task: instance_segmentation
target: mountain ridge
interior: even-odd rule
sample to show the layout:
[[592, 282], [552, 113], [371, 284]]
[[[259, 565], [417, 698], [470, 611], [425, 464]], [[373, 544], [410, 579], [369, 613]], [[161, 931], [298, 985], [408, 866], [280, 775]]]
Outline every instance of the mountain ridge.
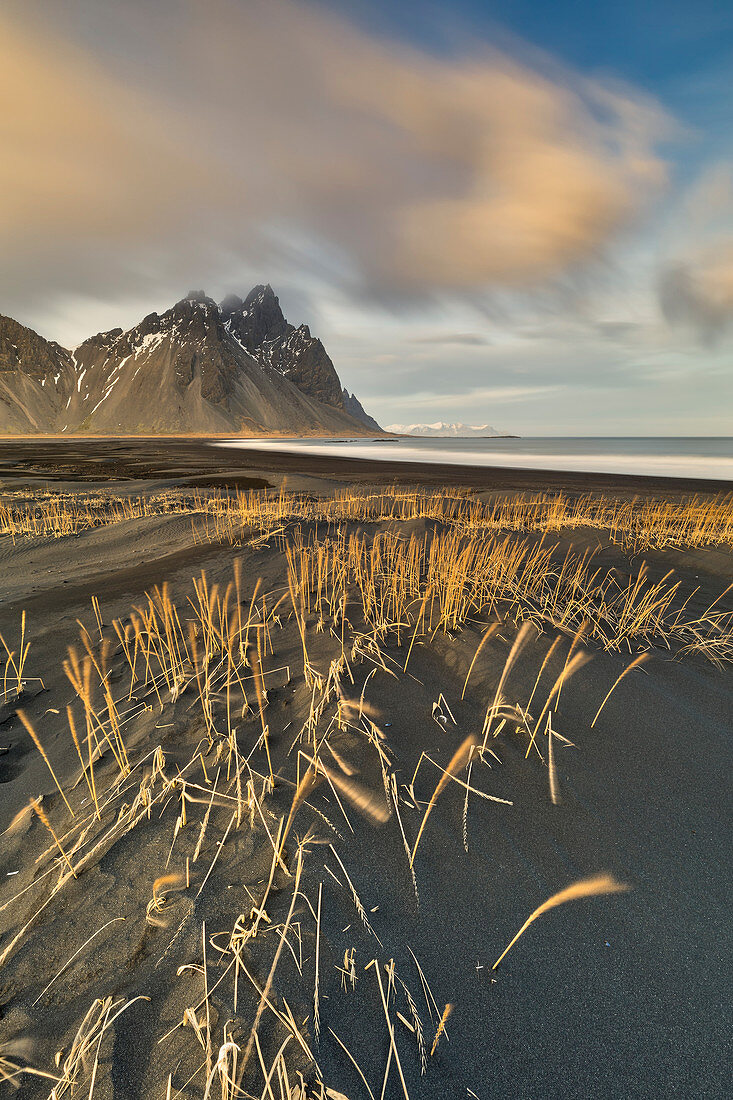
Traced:
[[114, 328], [88, 338], [73, 349], [65, 349], [11, 318], [0, 316], [0, 431], [9, 434], [251, 434], [370, 434], [382, 430], [346, 392], [322, 343], [305, 324], [295, 327], [286, 321], [272, 287], [260, 283], [243, 299], [231, 294], [219, 304], [202, 291], [193, 291], [162, 313], [150, 313], [130, 329]]

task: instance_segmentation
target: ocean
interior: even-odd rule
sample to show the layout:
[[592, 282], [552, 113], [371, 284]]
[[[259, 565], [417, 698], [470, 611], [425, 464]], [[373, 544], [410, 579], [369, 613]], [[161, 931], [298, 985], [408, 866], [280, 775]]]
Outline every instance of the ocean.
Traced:
[[284, 451], [293, 453], [304, 452], [377, 460], [482, 466], [496, 466], [545, 470], [627, 474], [720, 480], [733, 483], [733, 437], [540, 437], [518, 438], [434, 438], [404, 437], [398, 440], [338, 439], [309, 438], [305, 439], [240, 439], [215, 444], [221, 446]]

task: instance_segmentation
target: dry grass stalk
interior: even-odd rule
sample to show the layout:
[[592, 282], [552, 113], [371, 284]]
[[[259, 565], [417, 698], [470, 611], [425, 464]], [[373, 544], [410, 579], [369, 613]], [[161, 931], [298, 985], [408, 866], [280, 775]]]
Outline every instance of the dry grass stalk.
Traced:
[[53, 838], [54, 842], [60, 853], [63, 860], [67, 865], [72, 876], [76, 878], [77, 876], [73, 866], [49, 820], [39, 800], [32, 798], [31, 803], [34, 811]]
[[384, 1096], [391, 1058], [394, 1055], [405, 1100], [410, 1100], [396, 1044], [393, 1025], [390, 1016], [381, 976], [380, 966], [377, 960], [373, 960], [366, 966], [367, 970], [373, 967], [377, 978], [381, 1002], [383, 1007], [388, 1033], [390, 1045], [389, 1057], [386, 1068], [382, 1091], [382, 1096]]
[[447, 1021], [454, 1008], [454, 1004], [447, 1003], [442, 1014], [433, 1042], [430, 1053], [431, 1058], [433, 1056], [437, 1048], [441, 1036], [444, 1032]]
[[390, 792], [402, 839], [409, 867], [413, 889], [415, 896], [416, 902], [419, 908], [419, 895], [416, 874], [411, 858], [411, 851], [407, 839], [404, 827], [399, 810], [399, 796], [395, 774], [390, 775]]
[[530, 751], [535, 743], [538, 732], [547, 713], [553, 701], [558, 694], [563, 684], [567, 681], [582, 667], [591, 659], [589, 655], [584, 653], [577, 653], [570, 661], [565, 663], [552, 688], [535, 723], [525, 755], [525, 758], [529, 756]]
[[146, 921], [152, 925], [163, 928], [168, 927], [168, 922], [160, 919], [158, 915], [164, 911], [169, 894], [174, 891], [184, 889], [186, 884], [184, 876], [178, 873], [172, 873], [158, 877], [155, 881], [153, 887], [153, 894], [146, 910]]
[[94, 778], [92, 757], [90, 751], [89, 762], [89, 774], [87, 774], [87, 767], [83, 758], [74, 720], [72, 708], [69, 704], [67, 707], [67, 720], [72, 737], [82, 769], [82, 773], [95, 806], [97, 818], [99, 818], [99, 809]]
[[524, 623], [518, 632], [503, 667], [495, 693], [493, 701], [487, 712], [482, 733], [484, 738], [482, 747], [485, 749], [494, 719], [503, 702], [502, 691], [508, 676], [515, 662], [527, 643], [532, 627], [530, 623]]
[[496, 969], [509, 951], [526, 930], [539, 916], [553, 908], [573, 900], [589, 897], [621, 892], [628, 890], [629, 886], [618, 882], [611, 876], [607, 874], [601, 874], [581, 880], [553, 895], [532, 912], [528, 918], [493, 965], [492, 970]]
[[473, 747], [478, 742], [473, 735], [469, 735], [462, 743], [455, 752], [439, 781], [428, 804], [410, 856], [410, 867], [414, 865], [415, 855], [428, 818], [439, 796], [452, 777], [464, 768], [470, 758]]
[[319, 986], [320, 937], [321, 925], [322, 897], [322, 888], [323, 884], [321, 880], [319, 884], [316, 923], [315, 962], [314, 967], [314, 1032], [317, 1044], [320, 1040]]
[[344, 1051], [359, 1075], [371, 1100], [376, 1100], [374, 1094], [369, 1085], [361, 1068], [352, 1054], [343, 1042], [330, 1026], [328, 1029], [343, 1051]]
[[203, 891], [214, 869], [215, 865], [222, 850], [225, 845], [228, 838], [229, 834], [237, 819], [237, 809], [232, 814], [222, 839], [217, 844], [214, 856], [207, 872], [202, 881], [196, 896], [199, 897]]
[[498, 631], [501, 625], [498, 621], [490, 625], [481, 637], [473, 658], [467, 672], [464, 682], [461, 694], [461, 700], [465, 697], [466, 690], [471, 673], [480, 653], [484, 646]]
[[547, 718], [548, 758], [548, 771], [550, 794], [553, 805], [558, 805], [560, 801], [559, 783], [554, 758], [552, 718], [552, 711], [549, 711]]
[[611, 695], [619, 684], [625, 677], [629, 673], [635, 668], [640, 666], [648, 660], [648, 653], [643, 653], [635, 658], [622, 672], [618, 677], [604, 698], [591, 724], [592, 729], [595, 725], [597, 720]]
[[381, 947], [383, 946], [381, 941], [374, 931], [366, 915], [366, 911], [350, 878], [346, 869], [333, 844], [328, 844], [341, 869], [351, 892], [352, 900], [366, 930], [371, 934]]
[[247, 1065], [258, 1029], [267, 998], [271, 989], [275, 973], [292, 918], [299, 890], [303, 864], [303, 850], [300, 846], [298, 850], [297, 863], [292, 899], [285, 923], [281, 932], [278, 944], [252, 1026], [243, 1060], [243, 1069]]
[[49, 1100], [59, 1100], [68, 1092], [72, 1097], [80, 1085], [89, 1081], [88, 1097], [92, 1097], [95, 1083], [101, 1044], [108, 1030], [119, 1016], [139, 1000], [150, 1000], [146, 997], [136, 997], [127, 1002], [120, 1000], [116, 1002], [110, 996], [93, 1002], [78, 1029], [71, 1046], [61, 1066], [62, 1075], [49, 1096]]
[[425, 1046], [423, 1025], [414, 1000], [407, 984], [396, 974], [396, 978], [404, 992], [407, 1000], [421, 1063], [421, 1075], [424, 1076], [427, 1070], [427, 1055]]
[[24, 710], [18, 710], [17, 715], [20, 719], [24, 727], [33, 741], [44, 761], [64, 802], [73, 818], [75, 814], [64, 793], [60, 783], [52, 766], [46, 752], [41, 743], [31, 723]]
[[21, 622], [20, 641], [16, 659], [16, 650], [11, 651], [2, 634], [0, 634], [0, 642], [5, 650], [6, 656], [6, 663], [3, 675], [3, 698], [8, 699], [10, 693], [8, 686], [8, 674], [11, 667], [15, 675], [14, 691], [16, 698], [20, 696], [25, 685], [24, 672], [25, 665], [30, 647], [30, 642], [25, 641], [26, 629], [26, 612], [24, 608], [21, 613]]
[[54, 983], [68, 968], [89, 943], [90, 943], [108, 927], [117, 922], [127, 920], [122, 915], [111, 919], [84, 941], [84, 943], [78, 948], [44, 988], [33, 1003], [32, 1007], [35, 1007]]
[[373, 793], [351, 779], [345, 777], [329, 768], [319, 760], [316, 768], [326, 776], [330, 783], [338, 789], [362, 814], [374, 823], [383, 824], [390, 819], [389, 807], [381, 798], [377, 798]]
[[22, 1065], [12, 1060], [8, 1055], [7, 1048], [0, 1052], [0, 1081], [8, 1084], [14, 1089], [20, 1089], [24, 1075], [41, 1078], [58, 1082], [59, 1078], [55, 1075], [35, 1068], [28, 1065]]

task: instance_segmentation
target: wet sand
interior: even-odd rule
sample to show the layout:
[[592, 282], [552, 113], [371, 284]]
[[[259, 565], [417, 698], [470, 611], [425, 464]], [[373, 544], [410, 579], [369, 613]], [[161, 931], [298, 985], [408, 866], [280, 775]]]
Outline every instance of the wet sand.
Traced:
[[212, 447], [209, 438], [96, 438], [88, 437], [65, 440], [46, 437], [31, 439], [0, 439], [0, 484], [10, 485], [34, 479], [51, 482], [76, 481], [149, 481], [204, 486], [260, 487], [263, 480], [280, 485], [284, 479], [296, 490], [305, 479], [315, 477], [329, 484], [370, 484], [457, 485], [493, 491], [532, 491], [539, 488], [572, 492], [599, 491], [625, 499], [633, 495], [660, 494], [670, 498], [695, 492], [722, 493], [733, 491], [733, 483], [709, 480], [536, 470], [375, 461], [301, 453], [295, 454], [265, 450]]

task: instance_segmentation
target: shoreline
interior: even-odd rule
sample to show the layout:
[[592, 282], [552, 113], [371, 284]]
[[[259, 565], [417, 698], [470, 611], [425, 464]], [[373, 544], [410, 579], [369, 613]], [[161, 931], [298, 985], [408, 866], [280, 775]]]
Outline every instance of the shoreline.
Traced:
[[[308, 440], [291, 440], [261, 445], [255, 442], [233, 439], [228, 441], [216, 441], [212, 446], [242, 450], [262, 449], [293, 454], [319, 454], [333, 461], [339, 458], [355, 458], [370, 461], [390, 462], [399, 467], [409, 463], [455, 467], [465, 466], [496, 469], [527, 470], [532, 472], [575, 473], [585, 476], [593, 476], [597, 474], [640, 476], [690, 480], [698, 479], [733, 485], [733, 455], [707, 455], [676, 453], [645, 453], [643, 440], [636, 441], [640, 446], [637, 453], [620, 451], [605, 453], [586, 445], [579, 451], [573, 447], [579, 440], [567, 439], [566, 448], [558, 453], [544, 440], [534, 440], [517, 450], [490, 447], [486, 449], [463, 449], [448, 441], [449, 447], [436, 446], [436, 441], [423, 439], [418, 447], [407, 440], [399, 440], [400, 446], [389, 440], [376, 440], [365, 443], [355, 440], [336, 440], [330, 443]], [[475, 448], [478, 444], [469, 440], [460, 440]], [[543, 445], [540, 450], [532, 449], [539, 441]]]
[[292, 489], [316, 479], [330, 488], [335, 484], [380, 484], [451, 485], [491, 492], [546, 490], [574, 493], [598, 492], [624, 497], [661, 494], [674, 497], [694, 493], [720, 495], [733, 491], [733, 481], [637, 474], [591, 473], [503, 466], [484, 466], [415, 462], [315, 454], [306, 449], [297, 452], [251, 447], [221, 447], [219, 437], [137, 437], [33, 438], [0, 440], [0, 481], [7, 489], [28, 482], [138, 481], [256, 488], [281, 485], [285, 479]]

